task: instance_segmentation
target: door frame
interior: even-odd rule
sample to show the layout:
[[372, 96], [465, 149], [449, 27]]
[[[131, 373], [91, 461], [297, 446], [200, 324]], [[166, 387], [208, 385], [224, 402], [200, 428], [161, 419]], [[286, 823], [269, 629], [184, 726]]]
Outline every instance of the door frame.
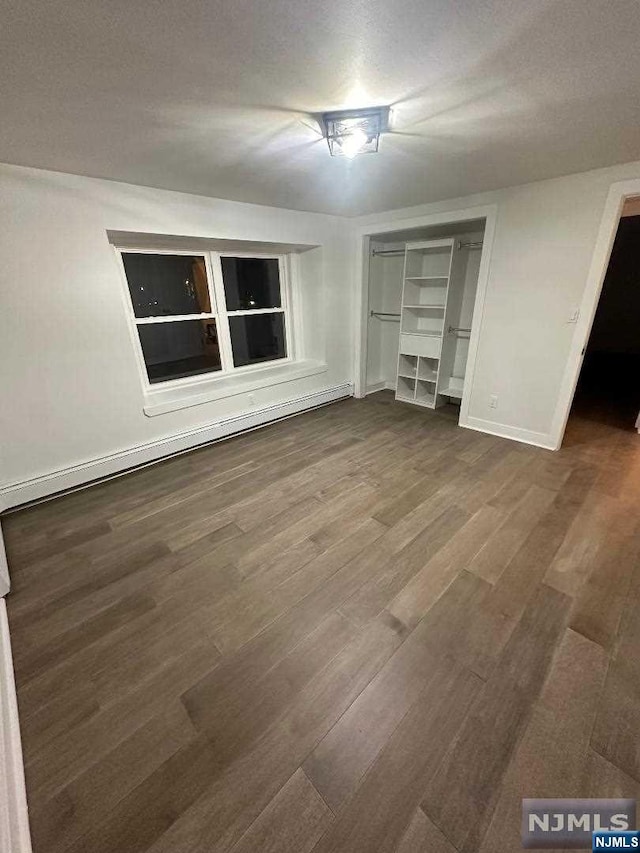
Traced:
[[468, 412], [473, 386], [478, 348], [481, 337], [483, 317], [498, 210], [497, 203], [444, 211], [402, 219], [395, 219], [356, 226], [355, 278], [356, 292], [356, 330], [353, 371], [354, 381], [354, 396], [361, 399], [366, 394], [369, 270], [371, 236], [380, 233], [391, 234], [415, 228], [458, 224], [468, 220], [485, 219], [485, 227], [478, 280], [465, 376], [465, 383], [460, 412], [459, 426], [468, 427]]
[[551, 429], [551, 435], [554, 439], [553, 449], [557, 450], [561, 447], [582, 366], [584, 356], [592, 328], [620, 219], [623, 207], [626, 200], [640, 195], [640, 179], [630, 179], [612, 184], [608, 193], [594, 249], [571, 346], [561, 384]]

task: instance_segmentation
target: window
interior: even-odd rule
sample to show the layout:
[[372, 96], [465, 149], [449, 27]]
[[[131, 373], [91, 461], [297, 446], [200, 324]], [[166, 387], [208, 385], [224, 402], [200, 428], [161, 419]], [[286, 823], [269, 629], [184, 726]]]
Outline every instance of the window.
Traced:
[[214, 253], [196, 254], [122, 250], [121, 255], [142, 357], [150, 385], [212, 373], [228, 374], [240, 369], [288, 358], [287, 335], [287, 297], [281, 257], [247, 257]]
[[221, 261], [226, 307], [228, 316], [234, 363], [237, 367], [286, 357], [285, 335], [278, 259], [222, 257]]

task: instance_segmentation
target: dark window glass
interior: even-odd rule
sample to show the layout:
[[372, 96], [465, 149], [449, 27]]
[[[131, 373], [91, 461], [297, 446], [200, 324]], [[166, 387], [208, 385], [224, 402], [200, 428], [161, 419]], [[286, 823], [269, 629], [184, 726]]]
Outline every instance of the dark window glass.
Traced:
[[222, 257], [221, 261], [227, 310], [231, 311], [281, 307], [281, 301], [279, 271], [278, 259], [244, 258]]
[[282, 313], [255, 314], [234, 316], [229, 317], [229, 322], [235, 367], [286, 357], [286, 351], [284, 325], [284, 318]]
[[205, 320], [190, 320], [139, 325], [138, 330], [149, 379], [153, 383], [190, 376], [221, 369], [221, 363], [216, 324], [214, 318]]
[[123, 261], [135, 316], [141, 317], [212, 313], [204, 257], [134, 253], [122, 253]]

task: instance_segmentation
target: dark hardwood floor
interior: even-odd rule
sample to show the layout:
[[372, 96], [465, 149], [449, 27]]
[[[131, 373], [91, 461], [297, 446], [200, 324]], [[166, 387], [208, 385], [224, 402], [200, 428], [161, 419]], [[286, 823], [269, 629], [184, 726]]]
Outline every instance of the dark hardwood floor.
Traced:
[[520, 851], [521, 797], [636, 796], [640, 793], [640, 436], [578, 416], [571, 420], [564, 448], [557, 454], [458, 428], [455, 417], [397, 404], [386, 391], [362, 401], [344, 401], [3, 518], [13, 586], [8, 602], [35, 853], [316, 853]]

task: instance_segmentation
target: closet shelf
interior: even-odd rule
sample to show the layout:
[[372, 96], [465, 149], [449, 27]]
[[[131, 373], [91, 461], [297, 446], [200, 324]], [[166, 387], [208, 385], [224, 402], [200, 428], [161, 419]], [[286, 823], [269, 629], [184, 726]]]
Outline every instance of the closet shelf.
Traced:
[[453, 387], [449, 387], [439, 392], [441, 394], [452, 398], [461, 399], [463, 394], [462, 389]]
[[405, 304], [401, 307], [409, 309], [438, 309], [444, 311], [445, 307], [443, 304], [436, 304]]
[[402, 334], [405, 335], [409, 335], [419, 337], [429, 337], [442, 338], [444, 333], [440, 332], [420, 331], [403, 331]]
[[405, 277], [405, 281], [442, 281], [447, 282], [449, 277], [450, 276], [444, 275], [438, 276], [409, 276]]

